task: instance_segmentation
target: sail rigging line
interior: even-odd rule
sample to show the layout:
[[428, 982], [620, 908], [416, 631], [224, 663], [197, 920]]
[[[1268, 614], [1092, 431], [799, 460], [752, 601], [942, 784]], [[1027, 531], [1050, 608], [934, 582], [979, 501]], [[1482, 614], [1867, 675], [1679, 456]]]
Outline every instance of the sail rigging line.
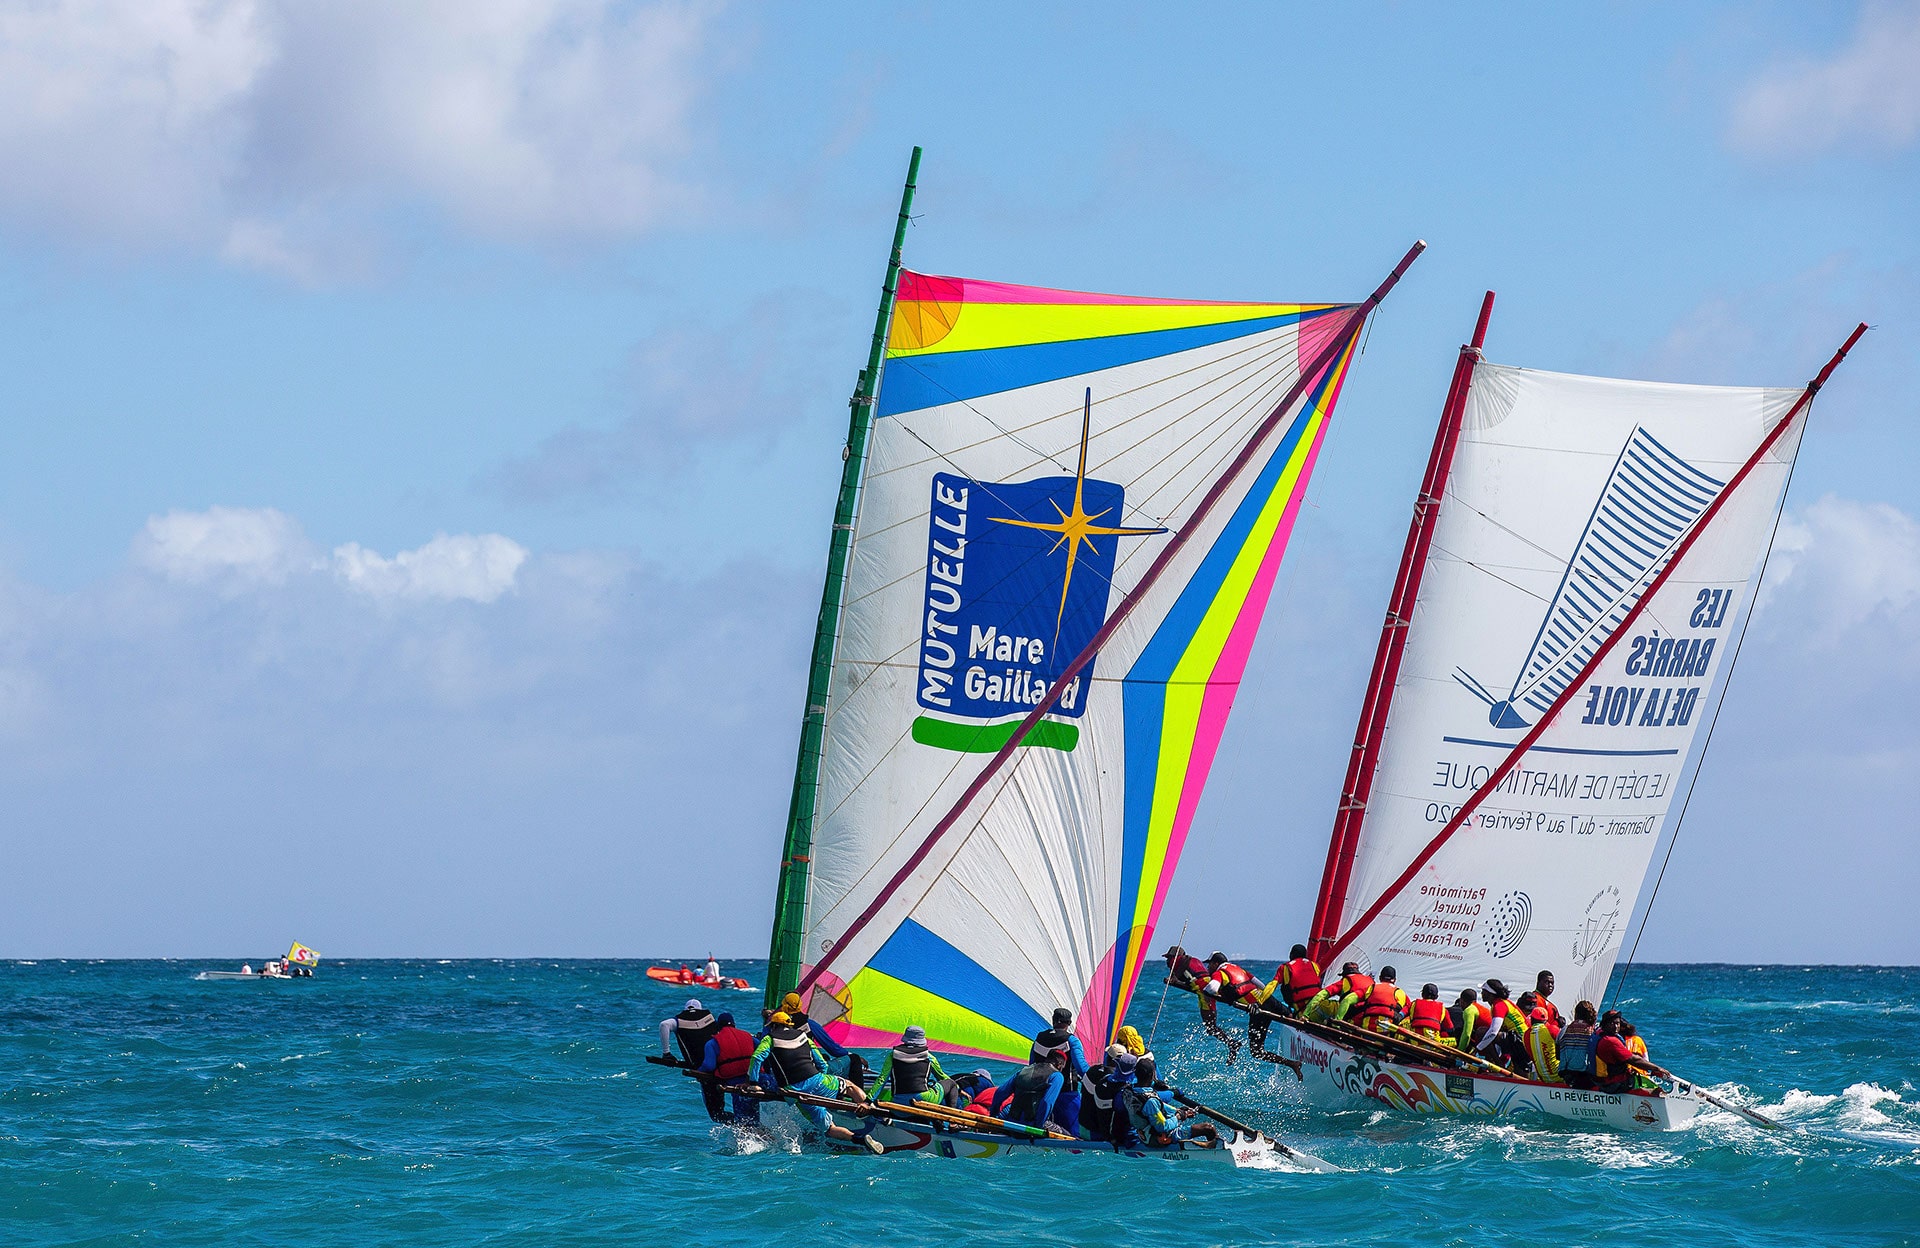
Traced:
[[1477, 810], [1487, 796], [1499, 786], [1617, 644], [1628, 632], [1667, 580], [1682, 563], [1688, 550], [1763, 458], [1777, 444], [1868, 327], [1863, 321], [1808, 385], [1790, 409], [1699, 516], [1678, 549], [1613, 631], [1606, 637], [1531, 728], [1451, 818], [1355, 922], [1329, 948], [1328, 957], [1336, 956], [1388, 906]]
[[811, 986], [858, 933], [869, 924], [1017, 750], [1024, 739], [1125, 620], [1217, 504], [1234, 480], [1281, 424], [1292, 407], [1351, 346], [1366, 319], [1426, 247], [1423, 239], [1412, 246], [1380, 286], [1349, 313], [1348, 324], [1328, 339], [1309, 368], [1302, 369], [1295, 383], [1201, 500], [1184, 529], [1172, 533], [1156, 559], [1130, 593], [1124, 597], [1071, 664], [1060, 675], [950, 809], [923, 839], [921, 844], [855, 920], [802, 978], [801, 990]]
[[1338, 928], [1371, 789], [1373, 777], [1425, 565], [1444, 500], [1474, 367], [1479, 359], [1494, 300], [1494, 291], [1485, 294], [1472, 338], [1461, 348], [1412, 517], [1363, 703], [1309, 933], [1310, 956], [1323, 963], [1331, 956], [1326, 945]]
[[1611, 994], [1615, 1007], [1623, 998], [1626, 982], [1636, 959], [1638, 946], [1645, 933], [1665, 873], [1677, 843], [1692, 796], [1725, 703], [1724, 690], [1729, 688], [1750, 627], [1758, 608], [1760, 595], [1771, 561], [1771, 556], [1798, 462], [1797, 455], [1790, 464], [1753, 592], [1722, 682], [1723, 694], [1715, 703], [1703, 742], [1677, 816], [1674, 820], [1665, 853], [1639, 927], [1621, 972], [1619, 982]]
[[[1163, 978], [1163, 990], [1146, 1043], [1146, 1048], [1150, 1053], [1154, 1037], [1157, 1035], [1157, 1027], [1163, 1011], [1168, 991], [1171, 985], [1171, 976]], [[1184, 949], [1184, 943], [1191, 915], [1184, 917], [1179, 939], [1176, 947]], [[1116, 1028], [1120, 1020], [1115, 1020]]]

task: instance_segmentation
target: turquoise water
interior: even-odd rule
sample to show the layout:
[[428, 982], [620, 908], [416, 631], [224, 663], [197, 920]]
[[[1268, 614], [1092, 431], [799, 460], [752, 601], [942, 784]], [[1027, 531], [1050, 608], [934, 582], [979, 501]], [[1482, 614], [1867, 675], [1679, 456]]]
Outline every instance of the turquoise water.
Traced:
[[[1793, 1131], [1763, 1132], [1728, 1114], [1711, 1114], [1689, 1132], [1635, 1137], [1544, 1123], [1494, 1123], [1308, 1109], [1285, 1071], [1221, 1066], [1224, 1050], [1198, 1030], [1190, 1001], [1168, 1000], [1155, 1047], [1187, 1090], [1343, 1167], [1336, 1175], [1243, 1170], [1101, 1156], [959, 1161], [919, 1155], [876, 1158], [741, 1147], [705, 1120], [690, 1080], [641, 1061], [685, 993], [646, 981], [639, 962], [330, 962], [311, 982], [196, 983], [192, 972], [225, 964], [174, 962], [0, 963], [0, 1244], [217, 1244], [355, 1245], [856, 1243], [1146, 1246], [1267, 1243], [1464, 1244], [1905, 1244], [1920, 1238], [1920, 969], [1652, 967], [1635, 970], [1623, 1001], [1660, 1062], [1789, 1122]], [[1149, 992], [1129, 1020], [1146, 1032], [1159, 1001]], [[757, 1017], [758, 994], [728, 994], [727, 1002]], [[758, 982], [758, 963], [729, 966]]]

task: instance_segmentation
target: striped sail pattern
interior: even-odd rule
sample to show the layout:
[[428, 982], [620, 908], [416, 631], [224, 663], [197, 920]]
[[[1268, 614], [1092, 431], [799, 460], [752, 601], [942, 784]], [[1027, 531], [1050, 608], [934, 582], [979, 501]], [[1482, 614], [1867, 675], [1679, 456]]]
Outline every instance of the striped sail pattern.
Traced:
[[[917, 1023], [945, 1050], [1018, 1058], [1057, 1006], [1073, 1009], [1083, 1040], [1104, 1045], [1133, 992], [1350, 358], [1361, 317], [1354, 305], [1175, 301], [1076, 293], [903, 272], [877, 403], [832, 681], [805, 929], [805, 963], [822, 968], [809, 1009], [847, 1042], [877, 1046]], [[1299, 397], [1077, 681], [899, 887], [887, 888], [1040, 697], [1129, 593], [1260, 426], [1317, 361]], [[876, 917], [840, 947], [855, 918], [878, 901]]]
[[1643, 427], [1635, 426], [1613, 467], [1508, 697], [1492, 704], [1488, 718], [1497, 728], [1524, 728], [1546, 710], [1628, 612], [1646, 584], [1663, 569], [1675, 545], [1725, 483], [1692, 466], [1662, 444]]

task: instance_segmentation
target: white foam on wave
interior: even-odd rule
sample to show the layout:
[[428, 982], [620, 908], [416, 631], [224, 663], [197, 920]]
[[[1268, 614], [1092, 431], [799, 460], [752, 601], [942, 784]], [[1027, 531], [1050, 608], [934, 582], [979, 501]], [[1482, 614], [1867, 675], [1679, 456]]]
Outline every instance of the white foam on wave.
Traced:
[[1491, 1146], [1501, 1148], [1507, 1161], [1573, 1160], [1600, 1167], [1618, 1169], [1654, 1168], [1678, 1164], [1680, 1155], [1653, 1142], [1656, 1137], [1605, 1131], [1573, 1131], [1525, 1127], [1510, 1121], [1482, 1121], [1465, 1119], [1433, 1146], [1457, 1157], [1470, 1157]]

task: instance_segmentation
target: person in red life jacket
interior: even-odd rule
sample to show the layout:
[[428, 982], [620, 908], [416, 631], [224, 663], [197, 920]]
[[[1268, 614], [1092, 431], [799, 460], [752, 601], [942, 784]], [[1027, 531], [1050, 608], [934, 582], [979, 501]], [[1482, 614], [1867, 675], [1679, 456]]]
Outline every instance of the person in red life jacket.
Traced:
[[1357, 1024], [1364, 1029], [1377, 1032], [1386, 1031], [1406, 1017], [1410, 1006], [1408, 997], [1396, 984], [1397, 972], [1393, 966], [1383, 968], [1363, 999], [1357, 1002]]
[[1230, 961], [1223, 952], [1215, 951], [1207, 961], [1208, 976], [1201, 986], [1204, 997], [1225, 1000], [1234, 1003], [1244, 1003], [1259, 993], [1262, 985], [1245, 969]]
[[[703, 1080], [703, 1088], [712, 1087], [717, 1095], [722, 1086], [741, 1086], [747, 1083], [747, 1073], [756, 1044], [755, 1036], [737, 1027], [731, 1012], [718, 1015], [718, 1029], [707, 1041], [699, 1070], [714, 1077], [711, 1082]], [[757, 1127], [759, 1123], [759, 1101], [737, 1093], [732, 1094], [731, 1122]], [[710, 1115], [717, 1121], [729, 1120], [713, 1114], [710, 1106]]]
[[1374, 984], [1373, 977], [1362, 972], [1357, 962], [1343, 963], [1341, 978], [1325, 989], [1323, 996], [1317, 996], [1309, 1007], [1320, 1016], [1338, 1021], [1346, 1019], [1351, 1011], [1367, 996]]
[[[1181, 946], [1171, 946], [1163, 956], [1168, 966], [1167, 981], [1170, 985], [1187, 989], [1197, 994], [1199, 1012], [1207, 1032], [1228, 1045], [1228, 1065], [1234, 1061], [1241, 1043], [1239, 1037], [1225, 1031], [1217, 1021], [1217, 996], [1206, 991], [1213, 980], [1215, 966], [1192, 957]], [[1224, 955], [1220, 955], [1221, 962], [1225, 962]]]
[[1409, 1004], [1407, 1025], [1422, 1039], [1434, 1044], [1451, 1044], [1455, 1029], [1455, 1024], [1446, 1007], [1439, 999], [1439, 989], [1434, 983], [1423, 984], [1421, 998]]
[[1537, 998], [1537, 1006], [1546, 1012], [1547, 1020], [1556, 1034], [1565, 1026], [1565, 1020], [1550, 997], [1557, 985], [1553, 971], [1541, 970], [1537, 975], [1534, 993]]
[[1265, 1052], [1265, 1041], [1272, 1018], [1277, 1016], [1302, 1014], [1307, 1006], [1322, 990], [1322, 968], [1308, 957], [1306, 945], [1296, 943], [1290, 952], [1288, 961], [1277, 968], [1274, 978], [1266, 984], [1251, 998], [1248, 1031], [1250, 1044], [1257, 1055]]
[[1601, 1091], [1616, 1093], [1632, 1091], [1635, 1087], [1635, 1071], [1641, 1071], [1663, 1078], [1672, 1078], [1670, 1072], [1635, 1054], [1620, 1033], [1622, 1019], [1618, 1010], [1610, 1010], [1601, 1017], [1598, 1040], [1594, 1047], [1595, 1085]]

